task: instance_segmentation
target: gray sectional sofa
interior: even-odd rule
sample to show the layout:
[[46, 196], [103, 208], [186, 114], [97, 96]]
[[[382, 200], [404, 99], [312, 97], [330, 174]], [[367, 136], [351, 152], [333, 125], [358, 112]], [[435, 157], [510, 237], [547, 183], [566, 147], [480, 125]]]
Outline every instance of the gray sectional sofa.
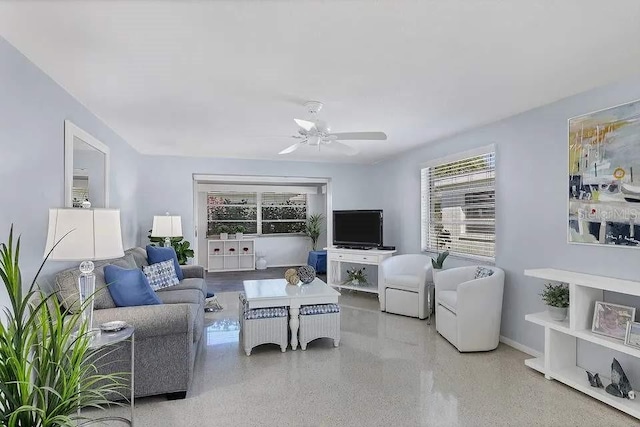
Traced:
[[[135, 327], [135, 396], [139, 397], [164, 394], [171, 399], [184, 398], [191, 382], [196, 354], [203, 337], [204, 309], [206, 290], [204, 270], [201, 266], [182, 266], [184, 278], [179, 285], [158, 290], [157, 294], [164, 304], [132, 307], [116, 307], [108, 291], [104, 278], [104, 265], [113, 264], [125, 268], [138, 268], [148, 265], [145, 248], [133, 248], [126, 251], [124, 258], [95, 262], [96, 290], [94, 312], [94, 327], [106, 322], [116, 320], [125, 321]], [[58, 272], [55, 282], [56, 292], [66, 308], [72, 311], [78, 308], [78, 298], [77, 279], [79, 275], [78, 268]], [[130, 347], [128, 343], [107, 355], [100, 369], [102, 373], [129, 372], [130, 366]]]

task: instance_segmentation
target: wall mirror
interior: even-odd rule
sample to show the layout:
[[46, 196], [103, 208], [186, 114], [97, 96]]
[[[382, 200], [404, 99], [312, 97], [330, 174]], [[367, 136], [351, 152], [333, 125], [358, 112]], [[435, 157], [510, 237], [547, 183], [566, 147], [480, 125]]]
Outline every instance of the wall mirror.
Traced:
[[109, 207], [109, 148], [103, 143], [68, 120], [65, 120], [65, 207], [105, 208]]

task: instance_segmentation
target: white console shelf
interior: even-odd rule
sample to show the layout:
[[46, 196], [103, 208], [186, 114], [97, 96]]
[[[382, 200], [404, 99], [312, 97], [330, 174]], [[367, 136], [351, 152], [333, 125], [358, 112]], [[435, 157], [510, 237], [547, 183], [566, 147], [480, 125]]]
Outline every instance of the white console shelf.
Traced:
[[217, 239], [208, 240], [208, 264], [207, 269], [209, 272], [224, 271], [243, 271], [255, 269], [255, 240], [247, 239], [238, 240], [234, 239], [223, 240]]
[[[624, 345], [623, 341], [596, 334], [591, 331], [591, 327], [595, 302], [604, 300], [604, 290], [640, 297], [640, 282], [624, 280], [554, 269], [534, 269], [525, 271], [525, 275], [549, 281], [569, 283], [570, 296], [569, 319], [564, 321], [556, 321], [551, 319], [546, 312], [525, 315], [525, 320], [544, 327], [545, 335], [545, 345], [543, 357], [525, 360], [525, 364], [529, 367], [543, 373], [547, 379], [554, 379], [635, 417], [640, 419], [640, 399], [632, 400], [618, 398], [606, 393], [603, 389], [591, 387], [584, 369], [577, 365], [577, 340], [583, 340], [619, 352], [640, 358], [640, 350]], [[610, 378], [600, 374], [604, 384], [609, 384]]]
[[382, 250], [372, 249], [368, 250], [354, 249], [347, 249], [332, 247], [328, 247], [327, 249], [327, 282], [330, 286], [341, 289], [349, 289], [364, 292], [378, 294], [378, 283], [357, 286], [345, 282], [342, 278], [342, 263], [371, 265], [375, 265], [378, 270], [378, 281], [381, 277], [380, 270], [380, 264], [386, 259], [392, 256], [397, 251], [393, 250]]

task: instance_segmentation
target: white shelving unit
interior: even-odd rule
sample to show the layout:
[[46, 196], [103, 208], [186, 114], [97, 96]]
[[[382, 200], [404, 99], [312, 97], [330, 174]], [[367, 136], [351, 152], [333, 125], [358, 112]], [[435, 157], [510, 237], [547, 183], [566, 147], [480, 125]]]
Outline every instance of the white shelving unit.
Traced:
[[[640, 350], [624, 345], [623, 341], [596, 334], [591, 331], [591, 327], [595, 302], [604, 300], [604, 290], [640, 297], [640, 282], [631, 281], [554, 269], [534, 269], [525, 271], [525, 275], [549, 281], [569, 283], [570, 296], [569, 319], [561, 322], [553, 320], [544, 312], [525, 315], [525, 320], [544, 327], [545, 335], [545, 345], [543, 357], [525, 360], [525, 365], [544, 374], [547, 379], [554, 379], [639, 419], [640, 419], [640, 399], [630, 400], [615, 397], [607, 393], [603, 389], [590, 387], [584, 368], [577, 366], [577, 340], [584, 340], [603, 347], [635, 357], [640, 358]], [[611, 380], [601, 374], [602, 382], [606, 384]]]
[[246, 239], [238, 240], [233, 239], [225, 240], [208, 240], [208, 265], [207, 269], [209, 272], [224, 271], [246, 271], [255, 269], [255, 240]]

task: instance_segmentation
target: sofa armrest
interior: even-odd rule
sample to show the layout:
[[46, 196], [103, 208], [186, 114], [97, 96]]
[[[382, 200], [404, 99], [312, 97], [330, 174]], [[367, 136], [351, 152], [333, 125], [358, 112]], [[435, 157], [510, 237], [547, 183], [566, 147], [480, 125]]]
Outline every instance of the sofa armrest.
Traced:
[[129, 307], [121, 307], [108, 309], [94, 310], [94, 325], [98, 326], [103, 323], [116, 320], [124, 321], [135, 327], [136, 337], [141, 338], [177, 334], [193, 334], [194, 319], [189, 304], [160, 304], [156, 305], [149, 305]]
[[181, 266], [182, 271], [185, 279], [188, 278], [200, 278], [204, 279], [205, 277], [205, 272], [204, 267], [197, 265], [188, 265], [186, 266]]

